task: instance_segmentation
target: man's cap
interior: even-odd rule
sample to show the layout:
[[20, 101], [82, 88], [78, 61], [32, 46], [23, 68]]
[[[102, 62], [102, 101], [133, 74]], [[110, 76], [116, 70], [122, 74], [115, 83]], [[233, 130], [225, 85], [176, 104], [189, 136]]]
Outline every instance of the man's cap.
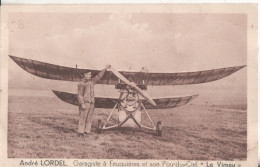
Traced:
[[80, 76], [83, 78], [85, 74], [91, 74], [91, 70], [90, 72], [84, 72], [80, 73]]

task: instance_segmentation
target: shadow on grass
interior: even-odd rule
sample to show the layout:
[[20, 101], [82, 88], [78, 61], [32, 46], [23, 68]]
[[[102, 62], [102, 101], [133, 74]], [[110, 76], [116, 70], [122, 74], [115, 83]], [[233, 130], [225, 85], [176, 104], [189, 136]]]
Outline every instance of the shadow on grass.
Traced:
[[[77, 133], [77, 131], [74, 127], [76, 127], [78, 122], [76, 119], [66, 118], [67, 119], [55, 117], [41, 117], [43, 118], [37, 117], [30, 117], [29, 120], [40, 125], [46, 126], [46, 127], [54, 129], [60, 132], [67, 133]], [[113, 128], [104, 130], [103, 128], [102, 133], [103, 134], [109, 133], [113, 132], [112, 133], [127, 135], [144, 134], [151, 136], [156, 136], [156, 131], [154, 130], [150, 130], [142, 128], [134, 127], [115, 127], [117, 128]], [[97, 121], [93, 121], [92, 126], [92, 132], [96, 133], [97, 131]], [[165, 129], [168, 129], [170, 127], [165, 127]], [[69, 125], [73, 125], [73, 127], [72, 127]]]
[[116, 132], [121, 134], [132, 135], [136, 133], [141, 134], [139, 133], [143, 133], [145, 134], [154, 136], [155, 135], [155, 131], [151, 130], [149, 130], [141, 128], [125, 127], [118, 127], [114, 128], [105, 130], [102, 130], [103, 133], [112, 132]]

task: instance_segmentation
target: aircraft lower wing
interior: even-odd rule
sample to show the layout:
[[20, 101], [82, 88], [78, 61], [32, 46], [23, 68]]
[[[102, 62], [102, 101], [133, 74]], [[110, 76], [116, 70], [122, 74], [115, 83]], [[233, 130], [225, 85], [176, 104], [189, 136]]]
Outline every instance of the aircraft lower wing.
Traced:
[[[149, 103], [147, 103], [144, 99], [140, 99], [142, 100], [145, 107], [145, 108], [150, 109], [159, 109], [172, 108], [180, 106], [186, 104], [198, 96], [199, 95], [195, 95], [191, 96], [178, 97], [160, 98], [155, 98], [153, 99], [157, 105], [155, 106], [154, 106]], [[111, 98], [99, 97], [95, 97], [95, 108], [113, 108], [118, 101], [118, 98]], [[63, 101], [77, 106], [79, 105], [76, 95], [71, 93], [57, 91], [53, 90], [54, 94], [58, 97]]]
[[[177, 85], [196, 84], [208, 82], [218, 80], [227, 76], [241, 69], [246, 66], [236, 66], [234, 67], [229, 67], [209, 70], [203, 71], [191, 72], [169, 73], [152, 73], [134, 72], [118, 71], [126, 78], [130, 78], [137, 84], [143, 84], [143, 80], [146, 85], [155, 85], [153, 86], [162, 85]], [[81, 74], [88, 72], [92, 72], [93, 77], [98, 74], [101, 70], [82, 69], [66, 67], [47, 63], [42, 62], [33, 60], [10, 56], [14, 62], [18, 64], [22, 68], [26, 71], [34, 75], [44, 78], [53, 79], [55, 80], [74, 81], [78, 82], [82, 79]], [[105, 84], [114, 85], [118, 83], [118, 79], [111, 71], [107, 71], [100, 81], [98, 81], [97, 84]]]

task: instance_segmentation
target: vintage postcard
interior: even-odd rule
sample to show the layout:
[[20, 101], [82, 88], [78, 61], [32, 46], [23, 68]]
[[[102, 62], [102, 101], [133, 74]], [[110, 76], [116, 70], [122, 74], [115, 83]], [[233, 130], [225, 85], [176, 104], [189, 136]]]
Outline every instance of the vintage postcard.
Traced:
[[122, 167], [126, 166], [137, 167], [252, 167], [257, 165], [257, 58], [258, 51], [257, 36], [258, 27], [257, 18], [258, 4], [175, 4], [155, 5], [120, 4], [114, 5], [9, 5], [1, 6], [1, 141], [0, 166], [80, 166], [91, 167], [95, 166]]

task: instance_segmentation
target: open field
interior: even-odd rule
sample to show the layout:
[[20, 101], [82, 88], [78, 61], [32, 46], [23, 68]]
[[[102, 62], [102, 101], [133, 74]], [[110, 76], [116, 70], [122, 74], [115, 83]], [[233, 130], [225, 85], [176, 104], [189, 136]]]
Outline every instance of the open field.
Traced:
[[[245, 160], [247, 157], [247, 107], [246, 102], [216, 102], [198, 98], [191, 102], [190, 104], [172, 109], [160, 110], [149, 110], [154, 123], [161, 119], [163, 126], [163, 137], [155, 136], [153, 131], [134, 129], [124, 129], [105, 131], [100, 135], [93, 133], [83, 138], [79, 138], [76, 133], [78, 118], [78, 108], [69, 104], [64, 103], [54, 96], [50, 97], [45, 96], [9, 96], [8, 121], [8, 158], [74, 158], [131, 159], [168, 159], [199, 160]], [[105, 113], [104, 109], [96, 109], [95, 121], [91, 131], [95, 131], [97, 119], [106, 119], [99, 113]]]

